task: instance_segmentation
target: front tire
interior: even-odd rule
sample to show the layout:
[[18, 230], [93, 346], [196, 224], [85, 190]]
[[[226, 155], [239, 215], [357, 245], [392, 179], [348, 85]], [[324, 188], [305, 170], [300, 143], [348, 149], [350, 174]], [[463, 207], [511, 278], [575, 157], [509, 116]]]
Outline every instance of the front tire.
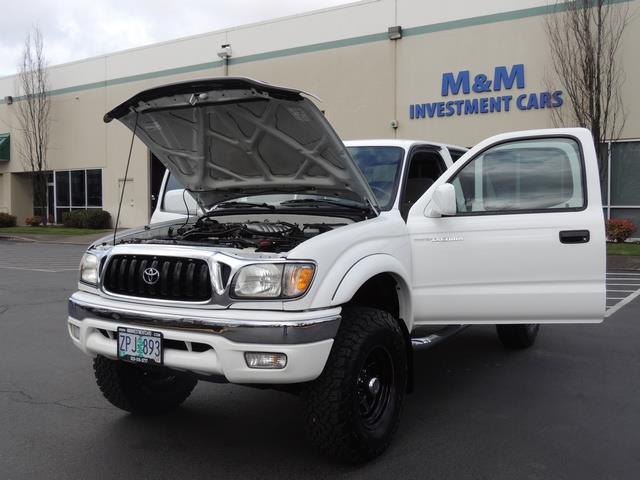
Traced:
[[406, 389], [408, 370], [407, 352], [403, 334], [396, 320], [387, 312], [370, 308], [354, 308], [344, 308], [342, 322], [326, 365], [320, 377], [306, 387], [303, 393], [306, 409], [307, 428], [311, 441], [325, 453], [337, 459], [351, 463], [363, 462], [379, 456], [389, 445], [398, 425]]
[[540, 328], [540, 324], [510, 324], [508, 325], [496, 325], [498, 336], [501, 342], [506, 348], [515, 349], [522, 349], [530, 347], [535, 343]]
[[123, 410], [140, 415], [155, 415], [164, 413], [177, 407], [187, 399], [197, 383], [196, 377], [187, 373], [172, 372], [167, 370], [153, 370], [137, 365], [120, 361], [111, 360], [98, 355], [94, 360], [93, 364], [96, 381], [105, 398], [113, 405]]

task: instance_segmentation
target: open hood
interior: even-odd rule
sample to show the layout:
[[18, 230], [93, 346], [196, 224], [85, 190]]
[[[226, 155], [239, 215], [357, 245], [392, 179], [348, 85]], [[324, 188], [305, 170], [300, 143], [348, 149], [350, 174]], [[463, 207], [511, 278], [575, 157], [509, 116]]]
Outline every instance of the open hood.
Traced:
[[365, 178], [322, 112], [299, 91], [270, 85], [245, 78], [224, 77], [189, 81], [167, 85], [143, 91], [116, 107], [104, 116], [105, 123], [117, 118], [136, 134], [183, 185], [192, 192], [205, 209], [220, 202], [248, 195], [291, 192], [337, 197], [376, 206], [376, 200]]

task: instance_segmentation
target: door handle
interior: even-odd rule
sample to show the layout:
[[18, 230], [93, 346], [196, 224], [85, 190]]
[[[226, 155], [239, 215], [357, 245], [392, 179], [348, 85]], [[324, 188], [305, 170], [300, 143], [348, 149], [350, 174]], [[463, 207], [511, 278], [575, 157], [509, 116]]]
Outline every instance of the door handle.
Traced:
[[560, 231], [559, 236], [560, 242], [565, 244], [569, 244], [588, 243], [590, 239], [590, 230], [568, 230], [566, 231]]

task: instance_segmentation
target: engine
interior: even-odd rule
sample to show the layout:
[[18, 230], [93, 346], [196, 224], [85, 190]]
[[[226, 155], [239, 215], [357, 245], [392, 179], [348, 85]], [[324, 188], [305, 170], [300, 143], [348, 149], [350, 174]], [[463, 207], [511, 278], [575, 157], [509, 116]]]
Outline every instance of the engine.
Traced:
[[255, 221], [239, 223], [230, 223], [220, 222], [210, 217], [203, 217], [193, 224], [169, 228], [166, 235], [144, 238], [132, 239], [127, 243], [163, 244], [205, 246], [218, 246], [227, 248], [248, 249], [258, 252], [273, 252], [277, 253], [291, 250], [304, 241], [317, 235], [346, 224], [334, 224], [320, 223], [300, 225], [284, 222]]

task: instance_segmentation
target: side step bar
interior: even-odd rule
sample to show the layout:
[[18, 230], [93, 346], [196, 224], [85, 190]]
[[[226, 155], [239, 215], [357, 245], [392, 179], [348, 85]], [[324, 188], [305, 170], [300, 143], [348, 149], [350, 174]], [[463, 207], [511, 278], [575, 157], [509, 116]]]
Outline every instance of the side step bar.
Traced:
[[470, 325], [449, 325], [424, 337], [416, 337], [411, 339], [413, 350], [426, 350], [455, 335], [461, 332]]

